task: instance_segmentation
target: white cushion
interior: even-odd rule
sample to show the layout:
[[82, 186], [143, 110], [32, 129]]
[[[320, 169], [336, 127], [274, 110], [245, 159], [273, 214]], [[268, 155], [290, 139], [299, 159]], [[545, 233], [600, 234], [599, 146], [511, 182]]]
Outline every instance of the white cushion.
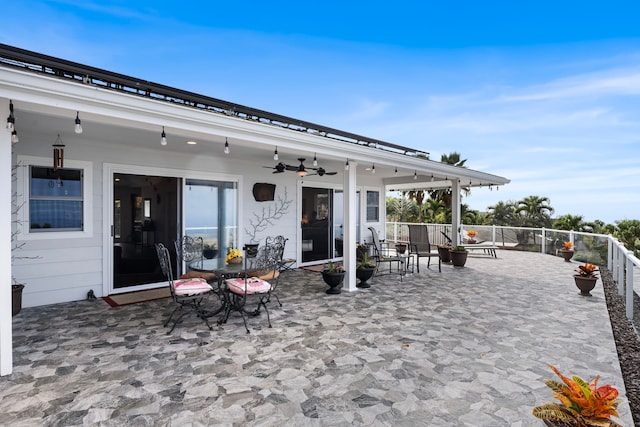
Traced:
[[177, 295], [196, 295], [206, 293], [212, 291], [213, 289], [207, 282], [207, 281], [201, 278], [191, 278], [189, 279], [181, 279], [173, 281], [174, 287], [174, 293]]
[[[270, 283], [264, 280], [260, 279], [256, 277], [252, 277], [247, 279], [246, 283], [247, 287], [246, 293], [248, 294], [265, 293], [269, 291], [271, 287]], [[244, 294], [245, 290], [245, 278], [235, 278], [233, 279], [227, 279], [225, 282], [229, 290], [234, 293], [239, 294]]]

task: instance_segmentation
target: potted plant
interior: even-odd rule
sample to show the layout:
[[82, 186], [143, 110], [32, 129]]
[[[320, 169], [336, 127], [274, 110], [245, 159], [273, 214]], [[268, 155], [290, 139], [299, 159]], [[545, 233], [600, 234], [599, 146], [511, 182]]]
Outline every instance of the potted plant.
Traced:
[[329, 262], [326, 267], [321, 272], [323, 279], [330, 288], [325, 292], [328, 294], [340, 294], [341, 292], [340, 286], [344, 279], [346, 272], [342, 265], [331, 262]]
[[205, 244], [203, 248], [203, 257], [207, 259], [211, 259], [215, 258], [218, 254], [217, 246], [215, 242], [211, 244]]
[[574, 254], [573, 247], [573, 243], [571, 242], [563, 242], [563, 247], [559, 252], [566, 262], [570, 262], [570, 261]]
[[441, 261], [446, 263], [451, 262], [451, 254], [450, 252], [452, 248], [451, 244], [445, 244], [441, 245], [438, 245], [438, 251]]
[[395, 246], [396, 252], [399, 254], [403, 254], [406, 252], [407, 248], [407, 244], [403, 242], [398, 242]]
[[241, 264], [243, 260], [242, 256], [242, 252], [238, 249], [232, 248], [230, 248], [225, 258], [225, 263], [230, 264]]
[[477, 232], [474, 230], [470, 230], [466, 232], [468, 239], [467, 238], [467, 243], [472, 244], [476, 243], [475, 237], [477, 236]]
[[554, 395], [561, 403], [547, 403], [534, 408], [532, 414], [536, 417], [542, 419], [547, 426], [594, 426], [613, 427], [622, 426], [609, 418], [613, 416], [618, 417], [617, 408], [620, 402], [617, 389], [608, 384], [598, 387], [599, 376], [597, 376], [589, 383], [577, 376], [570, 378], [563, 376], [555, 366], [548, 365], [563, 382], [550, 379], [545, 380], [545, 384], [554, 391]]
[[360, 281], [357, 285], [357, 287], [364, 288], [368, 288], [371, 286], [366, 282], [375, 274], [376, 268], [375, 264], [371, 262], [368, 253], [364, 253], [358, 261], [356, 269], [356, 276]]
[[591, 296], [590, 291], [595, 287], [598, 277], [596, 273], [598, 267], [589, 263], [585, 263], [584, 265], [580, 265], [577, 270], [575, 270], [578, 274], [574, 275], [574, 279], [576, 286], [580, 289], [581, 293], [580, 294], [584, 296]]
[[455, 267], [464, 267], [468, 256], [468, 252], [464, 246], [454, 246], [450, 251], [452, 265]]

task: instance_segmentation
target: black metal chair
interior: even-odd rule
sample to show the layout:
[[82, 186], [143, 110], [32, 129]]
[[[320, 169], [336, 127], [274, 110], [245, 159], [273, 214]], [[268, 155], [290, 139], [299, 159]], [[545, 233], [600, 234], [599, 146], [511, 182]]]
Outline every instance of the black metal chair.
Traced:
[[210, 330], [212, 329], [204, 310], [203, 303], [213, 291], [212, 286], [208, 284], [206, 280], [201, 278], [178, 279], [174, 279], [169, 251], [162, 243], [157, 243], [155, 246], [161, 268], [168, 281], [172, 300], [177, 305], [164, 324], [164, 328], [170, 323], [174, 315], [179, 311], [185, 310], [176, 318], [167, 334], [171, 334], [176, 326], [189, 311], [193, 312], [204, 321]]
[[[273, 291], [277, 286], [279, 278], [278, 261], [281, 254], [278, 245], [266, 245], [258, 250], [257, 245], [244, 245], [244, 270], [240, 277], [226, 279], [224, 283], [227, 294], [227, 303], [225, 313], [219, 324], [226, 323], [232, 311], [237, 311], [242, 316], [246, 332], [250, 333], [247, 323], [246, 315], [258, 316], [262, 307], [267, 314], [268, 326], [272, 327], [269, 310], [266, 303], [270, 300]], [[251, 299], [258, 304], [254, 310], [248, 310], [247, 306], [253, 306]]]
[[183, 236], [182, 238], [174, 241], [174, 245], [176, 250], [176, 256], [178, 263], [178, 270], [183, 272], [183, 265], [184, 267], [184, 272], [180, 275], [180, 279], [197, 278], [202, 278], [211, 283], [217, 282], [217, 276], [212, 273], [197, 271], [190, 271], [188, 265], [194, 262], [203, 261], [203, 256], [204, 246], [202, 237]]
[[441, 260], [440, 255], [437, 251], [437, 246], [435, 252], [432, 251], [432, 246], [429, 240], [428, 226], [420, 224], [412, 224], [408, 225], [409, 233], [409, 254], [417, 256], [416, 257], [417, 272], [420, 273], [420, 258], [428, 258], [427, 269], [430, 265], [431, 258], [436, 257], [438, 258], [438, 264], [439, 272], [441, 272]]
[[397, 271], [400, 275], [402, 282], [402, 277], [406, 274], [406, 270], [408, 259], [408, 257], [398, 255], [397, 253], [393, 254], [386, 245], [387, 244], [380, 240], [377, 231], [372, 227], [368, 227], [372, 234], [372, 239], [374, 251], [374, 255], [370, 258], [374, 260], [376, 265], [376, 276], [381, 272], [380, 267], [383, 263], [387, 263], [389, 266], [389, 273], [393, 273], [393, 264], [396, 264]]

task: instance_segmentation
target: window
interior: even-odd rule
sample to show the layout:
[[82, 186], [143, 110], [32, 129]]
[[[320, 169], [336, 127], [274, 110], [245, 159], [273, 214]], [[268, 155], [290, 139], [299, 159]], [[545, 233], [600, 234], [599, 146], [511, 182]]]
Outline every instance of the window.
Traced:
[[366, 220], [369, 222], [379, 222], [379, 208], [380, 204], [379, 200], [380, 196], [380, 191], [366, 191]]
[[51, 168], [36, 166], [30, 166], [29, 207], [29, 226], [30, 232], [69, 231], [83, 231], [83, 190], [82, 169], [60, 169], [54, 172]]
[[67, 160], [63, 169], [53, 170], [50, 158], [44, 158], [18, 155], [17, 163], [16, 201], [20, 207], [16, 213], [17, 240], [33, 240], [88, 237], [93, 237], [92, 217], [93, 211], [93, 203], [91, 187], [92, 179], [92, 162]]

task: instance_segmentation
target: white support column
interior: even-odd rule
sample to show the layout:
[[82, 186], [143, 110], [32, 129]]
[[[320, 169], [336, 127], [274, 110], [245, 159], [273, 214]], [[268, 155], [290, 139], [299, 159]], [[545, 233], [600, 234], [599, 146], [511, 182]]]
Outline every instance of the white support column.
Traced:
[[452, 225], [453, 229], [451, 235], [452, 241], [452, 245], [455, 246], [460, 244], [460, 224], [461, 208], [460, 185], [458, 179], [452, 179], [452, 199], [451, 203], [452, 213]]
[[629, 262], [628, 258], [624, 254], [622, 247], [618, 247], [617, 251], [618, 255], [617, 279], [618, 287], [618, 295], [623, 297], [624, 293], [625, 271], [625, 265], [628, 266]]
[[[12, 149], [11, 134], [4, 129], [0, 129], [0, 182], [6, 183], [0, 186], [0, 199], [5, 202], [0, 204], [0, 375], [8, 375], [12, 373], [13, 364], [12, 329], [12, 284], [11, 279], [12, 275], [11, 254], [11, 232], [12, 228], [11, 215], [11, 203], [7, 203], [11, 198], [12, 187], [11, 182]], [[1, 117], [7, 117], [9, 113], [7, 103], [5, 103], [6, 111], [4, 107]], [[2, 122], [2, 127], [6, 126]]]
[[357, 264], [356, 259], [357, 232], [356, 227], [357, 203], [356, 180], [357, 163], [351, 160], [349, 170], [344, 171], [343, 187], [344, 197], [344, 213], [345, 225], [343, 231], [343, 259], [344, 267], [347, 272], [344, 282], [345, 290], [351, 292], [357, 290], [356, 268]]

